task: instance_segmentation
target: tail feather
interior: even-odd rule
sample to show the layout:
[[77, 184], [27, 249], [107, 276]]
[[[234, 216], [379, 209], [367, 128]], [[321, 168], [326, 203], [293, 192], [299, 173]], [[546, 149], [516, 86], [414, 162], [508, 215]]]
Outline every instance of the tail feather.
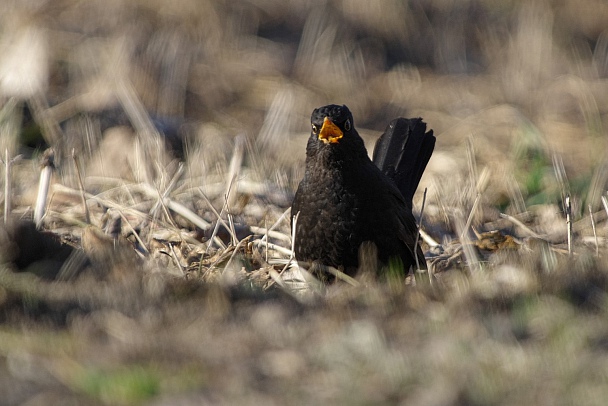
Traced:
[[391, 122], [376, 143], [373, 155], [373, 161], [381, 171], [394, 181], [407, 203], [411, 207], [412, 199], [435, 146], [435, 138], [432, 130], [426, 132], [426, 125], [421, 118], [410, 119], [398, 118]]

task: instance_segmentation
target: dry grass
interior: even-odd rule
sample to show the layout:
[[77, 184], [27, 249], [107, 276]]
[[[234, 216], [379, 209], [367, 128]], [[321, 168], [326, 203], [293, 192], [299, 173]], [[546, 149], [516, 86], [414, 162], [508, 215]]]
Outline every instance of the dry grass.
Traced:
[[[5, 174], [1, 196], [10, 218], [0, 232], [0, 392], [5, 404], [419, 404], [423, 405], [604, 404], [608, 360], [607, 171], [608, 66], [608, 7], [601, 1], [468, 2], [347, 0], [323, 2], [242, 1], [86, 1], [5, 1], [0, 8], [0, 147]], [[422, 116], [437, 136], [437, 146], [414, 202], [420, 208], [423, 188], [428, 188], [422, 227], [426, 255], [434, 273], [381, 281], [364, 272], [355, 280], [325, 285], [291, 259], [290, 202], [302, 174], [310, 111], [326, 103], [347, 103], [369, 148], [389, 120], [397, 116]], [[33, 219], [41, 174], [40, 155], [50, 144], [55, 164], [42, 219], [44, 234], [17, 220]], [[568, 225], [564, 201], [570, 195], [571, 209]]]

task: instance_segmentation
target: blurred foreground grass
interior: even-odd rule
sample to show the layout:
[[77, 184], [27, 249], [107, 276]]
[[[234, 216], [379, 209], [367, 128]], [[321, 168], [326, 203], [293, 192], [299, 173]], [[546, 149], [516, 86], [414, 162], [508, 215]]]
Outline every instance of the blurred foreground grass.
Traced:
[[[4, 209], [10, 204], [10, 221], [0, 232], [0, 392], [3, 404], [375, 404], [476, 405], [552, 404], [603, 405], [608, 394], [608, 290], [606, 193], [608, 176], [606, 128], [608, 111], [608, 6], [602, 1], [322, 1], [58, 1], [5, 1], [0, 8], [0, 146], [5, 164], [18, 154], [2, 193]], [[365, 273], [355, 282], [321, 286], [288, 264], [290, 239], [288, 207], [302, 172], [311, 109], [327, 103], [346, 103], [354, 113], [357, 127], [369, 145], [395, 116], [421, 116], [437, 136], [437, 146], [420, 188], [429, 187], [424, 217], [425, 250], [435, 275], [379, 282]], [[32, 219], [40, 173], [38, 157], [50, 145], [55, 151], [55, 169], [42, 226], [50, 235], [12, 227], [15, 219]], [[572, 199], [570, 248], [564, 201], [567, 195]], [[91, 224], [87, 226], [81, 196], [84, 192]]]
[[[132, 288], [130, 300], [139, 304], [92, 305], [89, 309], [70, 302], [71, 311], [64, 310], [69, 301], [37, 303], [35, 310], [23, 302], [19, 311], [5, 302], [3, 307], [17, 314], [1, 328], [0, 352], [5, 359], [2, 388], [16, 400], [35, 395], [47, 403], [55, 399], [82, 404], [131, 404], [154, 399], [153, 404], [237, 403], [241, 404], [280, 403], [474, 404], [602, 404], [606, 393], [608, 327], [606, 323], [607, 268], [591, 259], [559, 260], [551, 274], [521, 265], [499, 265], [481, 274], [466, 275], [455, 272], [438, 284], [413, 286], [372, 284], [357, 288], [337, 288], [313, 305], [303, 305], [283, 294], [256, 293], [239, 288], [229, 289], [174, 280], [165, 285], [163, 294], [151, 299]], [[63, 310], [66, 324], [58, 327], [56, 318]], [[190, 292], [184, 293], [182, 284], [188, 284]]]

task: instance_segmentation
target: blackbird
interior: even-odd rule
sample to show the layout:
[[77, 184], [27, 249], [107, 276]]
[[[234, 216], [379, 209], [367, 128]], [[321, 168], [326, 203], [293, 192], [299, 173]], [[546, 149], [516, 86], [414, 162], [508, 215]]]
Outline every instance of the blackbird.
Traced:
[[346, 106], [329, 105], [313, 110], [311, 118], [312, 132], [307, 144], [305, 174], [297, 189], [292, 206], [292, 228], [297, 214], [294, 246], [296, 259], [301, 262], [317, 263], [341, 269], [348, 274], [354, 274], [359, 268], [359, 249], [363, 243], [370, 242], [375, 245], [379, 263], [383, 266], [392, 266], [400, 262], [405, 273], [416, 266], [416, 256], [421, 269], [426, 269], [426, 262], [420, 246], [416, 243], [418, 231], [415, 219], [412, 213], [412, 198], [435, 146], [435, 138], [432, 131], [426, 132], [426, 125], [420, 118], [412, 119], [399, 118], [392, 121], [376, 143], [372, 161], [369, 157], [363, 141], [355, 128], [352, 114]]

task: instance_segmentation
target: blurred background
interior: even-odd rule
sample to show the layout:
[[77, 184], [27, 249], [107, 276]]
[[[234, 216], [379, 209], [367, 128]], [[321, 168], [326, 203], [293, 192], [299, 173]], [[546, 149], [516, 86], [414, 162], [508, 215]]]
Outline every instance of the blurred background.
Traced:
[[[40, 173], [39, 157], [50, 145], [55, 151], [55, 183], [44, 227], [86, 254], [93, 265], [120, 270], [109, 274], [120, 279], [144, 269], [135, 285], [95, 281], [46, 281], [0, 269], [0, 396], [6, 404], [289, 404], [304, 400], [311, 404], [411, 404], [440, 405], [571, 404], [604, 405], [606, 397], [608, 279], [606, 269], [606, 212], [602, 206], [608, 179], [608, 3], [604, 0], [242, 0], [1, 0], [0, 5], [0, 150], [3, 161], [22, 155], [12, 166], [12, 214], [17, 218], [31, 218]], [[419, 212], [424, 188], [429, 188], [422, 229], [446, 248], [446, 265], [432, 290], [397, 284], [371, 284], [360, 290], [333, 290], [310, 307], [275, 287], [258, 296], [202, 283], [204, 275], [221, 277], [235, 255], [229, 249], [214, 251], [205, 245], [221, 207], [228, 206], [246, 235], [259, 235], [276, 222], [274, 242], [286, 249], [273, 255], [287, 258], [290, 234], [287, 208], [302, 176], [312, 109], [331, 103], [348, 105], [369, 152], [391, 118], [421, 116], [437, 137], [437, 144], [414, 203]], [[131, 241], [125, 254], [96, 248], [105, 240], [85, 225], [75, 161], [79, 163], [94, 225], [101, 225], [110, 208], [120, 212], [124, 233], [138, 234], [146, 243]], [[499, 231], [518, 243], [501, 252], [500, 242], [463, 255], [468, 243], [449, 251], [450, 242], [466, 236], [467, 222], [481, 232]], [[266, 288], [273, 284], [261, 253], [240, 244], [236, 280], [252, 285], [257, 270]], [[209, 222], [195, 226], [175, 210], [162, 212], [158, 198], [162, 193]], [[572, 196], [576, 256], [567, 256], [564, 197]], [[0, 230], [0, 251], [10, 251], [9, 238]], [[225, 196], [235, 178], [231, 204]]]
[[[360, 131], [371, 143], [393, 117], [422, 116], [438, 137], [437, 151], [427, 172], [444, 181], [474, 164], [490, 168], [494, 181], [486, 198], [504, 208], [520, 193], [532, 203], [554, 199], [556, 179], [552, 174], [556, 155], [579, 196], [595, 193], [604, 182], [606, 138], [603, 134], [608, 106], [608, 5], [601, 0], [519, 1], [467, 0], [459, 1], [275, 1], [269, 0], [229, 2], [197, 0], [161, 1], [78, 1], [6, 0], [0, 8], [0, 99], [7, 108], [16, 105], [24, 124], [19, 137], [5, 119], [2, 142], [16, 153], [17, 144], [37, 148], [48, 144], [92, 158], [110, 129], [127, 125], [142, 133], [150, 121], [168, 137], [168, 145], [180, 158], [184, 147], [198, 157], [189, 168], [191, 176], [224, 164], [232, 149], [231, 140], [242, 133], [248, 140], [249, 162], [260, 175], [294, 189], [302, 174], [305, 141], [312, 109], [331, 102], [349, 105]], [[131, 173], [114, 173], [123, 166], [107, 164], [103, 172], [109, 175], [136, 176]], [[105, 148], [124, 153], [134, 148], [127, 142], [126, 147]], [[512, 180], [521, 191], [513, 192]], [[597, 208], [597, 195], [591, 203]]]

